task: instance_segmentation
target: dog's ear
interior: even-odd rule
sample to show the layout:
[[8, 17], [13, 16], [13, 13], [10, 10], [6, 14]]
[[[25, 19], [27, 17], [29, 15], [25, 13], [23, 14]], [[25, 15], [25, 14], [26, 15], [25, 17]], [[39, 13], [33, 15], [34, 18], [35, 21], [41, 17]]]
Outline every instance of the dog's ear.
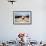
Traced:
[[20, 39], [20, 34], [18, 36]]

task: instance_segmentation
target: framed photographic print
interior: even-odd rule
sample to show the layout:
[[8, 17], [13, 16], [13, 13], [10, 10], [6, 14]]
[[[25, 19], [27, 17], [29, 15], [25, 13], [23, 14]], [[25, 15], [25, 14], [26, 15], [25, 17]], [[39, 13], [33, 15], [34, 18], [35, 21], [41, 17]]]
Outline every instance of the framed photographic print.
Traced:
[[32, 24], [32, 11], [13, 11], [13, 24]]

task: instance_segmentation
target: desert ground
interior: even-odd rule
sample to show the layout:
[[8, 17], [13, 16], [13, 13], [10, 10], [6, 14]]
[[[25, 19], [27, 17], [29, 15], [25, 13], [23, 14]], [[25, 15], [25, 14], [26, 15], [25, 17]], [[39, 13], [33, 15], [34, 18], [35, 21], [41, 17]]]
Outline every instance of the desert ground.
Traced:
[[15, 22], [18, 23], [32, 23], [32, 17], [29, 18], [25, 17], [21, 17], [19, 18], [15, 18]]

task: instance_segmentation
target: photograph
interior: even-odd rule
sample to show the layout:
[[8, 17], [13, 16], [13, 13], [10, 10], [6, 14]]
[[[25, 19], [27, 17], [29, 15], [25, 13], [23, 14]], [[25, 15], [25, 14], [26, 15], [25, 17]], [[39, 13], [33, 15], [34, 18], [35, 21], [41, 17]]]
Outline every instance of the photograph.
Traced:
[[13, 24], [32, 24], [32, 11], [13, 11]]

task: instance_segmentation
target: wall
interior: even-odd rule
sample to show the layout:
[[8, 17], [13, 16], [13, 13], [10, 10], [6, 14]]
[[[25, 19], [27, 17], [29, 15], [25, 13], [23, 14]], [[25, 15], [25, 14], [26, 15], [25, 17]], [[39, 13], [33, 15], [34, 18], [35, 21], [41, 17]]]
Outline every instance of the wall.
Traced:
[[[46, 18], [45, 14], [46, 16], [45, 11], [46, 11], [45, 9], [45, 5], [44, 1], [46, 0], [42, 1], [44, 0], [17, 0], [16, 3], [13, 4], [13, 5], [9, 2], [6, 0], [0, 0], [0, 40], [12, 40], [10, 39], [14, 40], [15, 40], [15, 39], [17, 36], [18, 32], [25, 32], [31, 34], [31, 38], [34, 40], [40, 41], [41, 40], [46, 40], [45, 35], [46, 35], [45, 31], [46, 33], [45, 29], [46, 30], [46, 28], [44, 27], [46, 27], [45, 23], [46, 24], [45, 20]], [[31, 9], [32, 13], [32, 25], [14, 25], [13, 22], [13, 11], [19, 11], [20, 10], [24, 10], [22, 11], [27, 10], [25, 11], [29, 10], [30, 11]]]

